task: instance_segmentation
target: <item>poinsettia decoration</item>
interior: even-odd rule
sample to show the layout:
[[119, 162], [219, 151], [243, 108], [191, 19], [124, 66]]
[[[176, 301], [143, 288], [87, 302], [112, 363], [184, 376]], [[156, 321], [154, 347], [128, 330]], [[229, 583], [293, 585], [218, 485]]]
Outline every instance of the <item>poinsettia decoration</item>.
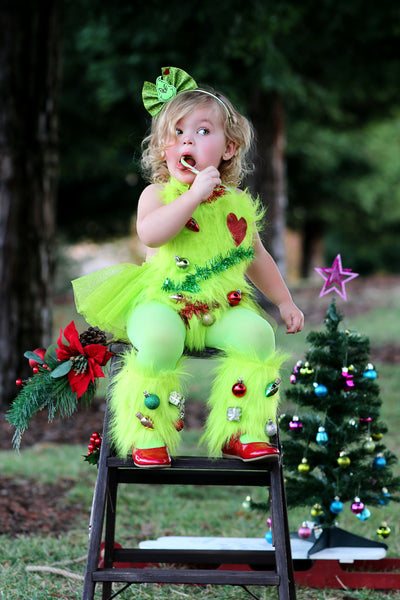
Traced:
[[[79, 335], [73, 320], [61, 333], [56, 345], [52, 345], [46, 350], [41, 348], [34, 351], [28, 351], [23, 355], [29, 360], [33, 373], [27, 380], [16, 380], [20, 390], [5, 418], [15, 427], [13, 442], [15, 448], [19, 449], [22, 437], [35, 413], [47, 407], [50, 422], [55, 416], [70, 417], [77, 408], [78, 399], [90, 401], [94, 396], [96, 388], [96, 379], [105, 376], [102, 369], [107, 363], [113, 354], [107, 350], [105, 334], [96, 327], [89, 327], [86, 331]], [[63, 334], [68, 344], [63, 343]]]
[[69, 342], [69, 346], [65, 345], [62, 340], [63, 332], [61, 331], [60, 336], [57, 342], [56, 354], [59, 361], [66, 361], [65, 370], [69, 365], [68, 378], [71, 389], [77, 393], [77, 398], [81, 397], [86, 391], [90, 383], [95, 381], [95, 378], [105, 377], [101, 367], [106, 365], [112, 354], [105, 346], [97, 344], [90, 344], [83, 347], [77, 330], [73, 321], [64, 329], [64, 337]]

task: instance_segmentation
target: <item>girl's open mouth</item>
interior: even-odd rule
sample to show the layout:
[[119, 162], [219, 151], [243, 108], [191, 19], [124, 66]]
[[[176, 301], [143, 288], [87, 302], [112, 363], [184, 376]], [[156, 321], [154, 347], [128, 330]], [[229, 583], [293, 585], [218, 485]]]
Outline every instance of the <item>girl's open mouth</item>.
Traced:
[[198, 171], [195, 168], [196, 162], [192, 156], [190, 155], [183, 155], [180, 160], [180, 164], [186, 169], [190, 171], [194, 172]]

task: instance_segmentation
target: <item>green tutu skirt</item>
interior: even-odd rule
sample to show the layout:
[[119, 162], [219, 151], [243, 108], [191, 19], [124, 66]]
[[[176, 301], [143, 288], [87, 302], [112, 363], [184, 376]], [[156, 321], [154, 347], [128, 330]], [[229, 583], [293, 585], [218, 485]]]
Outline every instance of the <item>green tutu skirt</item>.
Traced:
[[96, 326], [105, 331], [110, 332], [118, 339], [127, 339], [126, 326], [128, 315], [134, 307], [146, 297], [146, 273], [149, 267], [149, 262], [140, 266], [128, 263], [124, 263], [109, 267], [76, 279], [72, 281], [77, 311], [82, 314], [90, 325]]

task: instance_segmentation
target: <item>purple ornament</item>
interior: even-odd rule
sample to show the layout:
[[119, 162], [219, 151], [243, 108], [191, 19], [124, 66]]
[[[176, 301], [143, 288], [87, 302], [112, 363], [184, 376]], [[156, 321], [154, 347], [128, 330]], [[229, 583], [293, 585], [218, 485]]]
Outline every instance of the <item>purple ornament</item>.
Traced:
[[302, 361], [298, 361], [295, 366], [293, 370], [294, 375], [295, 374], [299, 373], [299, 370], [302, 365]]
[[293, 416], [292, 420], [289, 423], [289, 429], [292, 431], [301, 431], [301, 430], [303, 426], [302, 422], [300, 421], [298, 416]]
[[296, 384], [297, 380], [296, 376], [294, 373], [290, 375], [290, 383], [292, 384]]
[[362, 513], [365, 507], [364, 503], [360, 501], [360, 498], [356, 497], [355, 496], [354, 501], [351, 506], [351, 510], [354, 514], [358, 515], [358, 514]]
[[307, 539], [312, 535], [312, 531], [311, 528], [309, 528], [305, 522], [304, 522], [300, 528], [298, 530], [298, 534], [301, 539]]
[[350, 388], [354, 387], [353, 374], [349, 373], [349, 369], [347, 367], [343, 367], [345, 368], [342, 368], [342, 375], [344, 379], [344, 387], [346, 388]]

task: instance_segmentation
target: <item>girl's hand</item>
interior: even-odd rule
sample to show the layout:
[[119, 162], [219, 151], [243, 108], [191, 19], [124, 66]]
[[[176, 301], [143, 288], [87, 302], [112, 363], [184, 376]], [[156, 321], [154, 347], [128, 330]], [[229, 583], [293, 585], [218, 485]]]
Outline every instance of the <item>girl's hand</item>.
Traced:
[[204, 169], [197, 174], [190, 189], [191, 193], [195, 195], [199, 200], [199, 201], [206, 200], [210, 197], [214, 189], [221, 184], [220, 174], [218, 170], [213, 166], [209, 166]]
[[285, 301], [277, 307], [279, 308], [282, 320], [286, 323], [286, 333], [295, 333], [299, 332], [303, 329], [304, 323], [304, 316], [300, 309], [295, 305], [293, 301]]

